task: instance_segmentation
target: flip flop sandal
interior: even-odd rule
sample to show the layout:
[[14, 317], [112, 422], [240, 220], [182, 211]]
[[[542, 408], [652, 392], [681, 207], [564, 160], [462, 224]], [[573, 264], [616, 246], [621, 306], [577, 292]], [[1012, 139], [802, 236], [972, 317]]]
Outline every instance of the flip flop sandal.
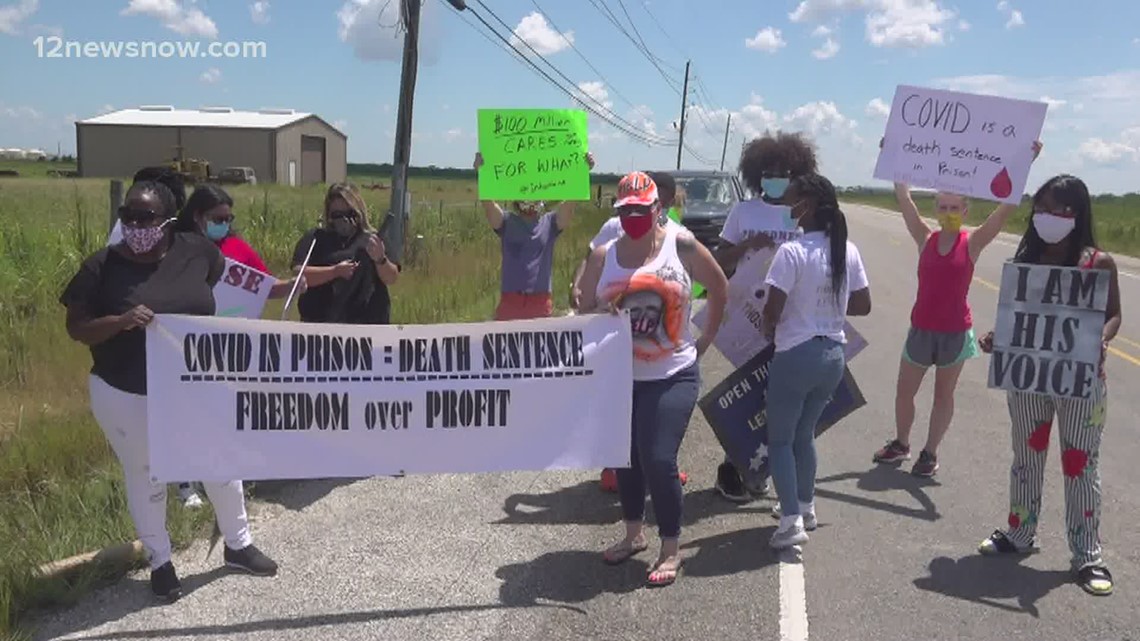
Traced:
[[636, 546], [632, 545], [622, 546], [616, 548], [611, 548], [602, 553], [603, 559], [607, 565], [619, 565], [627, 561], [631, 558], [648, 549], [648, 543]]
[[[665, 587], [673, 584], [676, 580], [680, 572], [681, 566], [680, 562], [675, 569], [671, 571], [655, 570], [649, 573], [647, 577], [647, 587], [653, 588], [658, 587]], [[655, 579], [655, 576], [660, 578]]]
[[1081, 569], [1078, 573], [1078, 583], [1083, 590], [1092, 595], [1097, 596], [1106, 596], [1112, 594], [1113, 590], [1113, 582], [1112, 577], [1107, 568], [1103, 567], [1090, 566]]

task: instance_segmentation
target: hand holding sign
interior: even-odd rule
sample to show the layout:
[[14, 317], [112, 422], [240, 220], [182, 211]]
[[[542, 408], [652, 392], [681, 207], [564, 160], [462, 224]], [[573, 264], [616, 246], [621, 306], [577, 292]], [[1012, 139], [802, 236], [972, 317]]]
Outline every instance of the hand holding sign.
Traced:
[[122, 331], [126, 331], [138, 328], [146, 327], [154, 318], [154, 312], [144, 305], [139, 305], [124, 313], [118, 317], [118, 323]]
[[383, 241], [376, 235], [372, 235], [367, 243], [366, 250], [370, 258], [374, 261], [382, 261], [386, 256], [385, 247]]

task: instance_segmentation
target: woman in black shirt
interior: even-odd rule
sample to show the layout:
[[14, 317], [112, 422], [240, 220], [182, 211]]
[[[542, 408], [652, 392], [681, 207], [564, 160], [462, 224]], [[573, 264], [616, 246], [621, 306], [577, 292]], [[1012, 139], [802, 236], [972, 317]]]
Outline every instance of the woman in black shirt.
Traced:
[[330, 186], [324, 202], [323, 225], [308, 232], [297, 244], [292, 262], [295, 271], [301, 267], [311, 245], [314, 249], [304, 273], [309, 289], [297, 300], [301, 321], [323, 323], [368, 324], [388, 324], [390, 320], [390, 300], [388, 287], [397, 281], [401, 267], [387, 258], [383, 241], [369, 223], [366, 204], [355, 187], [347, 183], [337, 183]]
[[[86, 259], [61, 296], [61, 303], [66, 307], [68, 336], [90, 347], [93, 361], [89, 382], [92, 413], [110, 442], [124, 470], [128, 506], [140, 539], [150, 556], [152, 589], [157, 596], [173, 602], [181, 595], [181, 586], [171, 560], [171, 543], [166, 527], [166, 484], [153, 482], [149, 474], [147, 436], [147, 385], [145, 329], [157, 312], [212, 316], [215, 312], [213, 288], [222, 275], [225, 260], [211, 241], [197, 234], [173, 233], [171, 224], [177, 212], [174, 197], [164, 184], [149, 181], [133, 184], [119, 213], [124, 241], [103, 248]], [[259, 575], [275, 575], [278, 566], [253, 546], [246, 516], [242, 482], [204, 483], [226, 543], [225, 565]]]

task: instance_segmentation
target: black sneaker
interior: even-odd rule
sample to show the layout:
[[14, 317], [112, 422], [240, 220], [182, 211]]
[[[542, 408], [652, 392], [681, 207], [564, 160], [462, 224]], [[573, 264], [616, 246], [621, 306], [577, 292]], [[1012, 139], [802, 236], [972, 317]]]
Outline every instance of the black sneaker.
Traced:
[[725, 499], [737, 503], [745, 503], [751, 501], [752, 497], [745, 486], [743, 480], [733, 464], [729, 462], [724, 462], [718, 468], [715, 488]]
[[939, 468], [937, 457], [926, 450], [922, 450], [917, 461], [912, 468], [911, 473], [916, 476], [923, 477], [933, 477]]
[[172, 562], [168, 562], [156, 569], [152, 570], [150, 579], [152, 592], [159, 598], [164, 600], [169, 603], [177, 601], [182, 595], [182, 587]]
[[1113, 590], [1113, 579], [1107, 568], [1102, 566], [1087, 566], [1079, 570], [1077, 574], [1077, 582], [1086, 592], [1095, 596], [1106, 596], [1112, 594]]
[[279, 566], [252, 544], [242, 549], [236, 551], [226, 547], [224, 551], [225, 566], [244, 571], [257, 576], [276, 576]]

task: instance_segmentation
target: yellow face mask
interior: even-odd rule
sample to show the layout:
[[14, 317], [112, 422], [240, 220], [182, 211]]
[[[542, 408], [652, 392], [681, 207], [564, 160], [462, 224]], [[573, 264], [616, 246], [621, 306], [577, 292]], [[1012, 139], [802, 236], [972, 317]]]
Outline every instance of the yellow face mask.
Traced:
[[959, 213], [940, 213], [938, 219], [942, 230], [953, 233], [957, 232], [961, 229], [962, 223], [962, 215]]

